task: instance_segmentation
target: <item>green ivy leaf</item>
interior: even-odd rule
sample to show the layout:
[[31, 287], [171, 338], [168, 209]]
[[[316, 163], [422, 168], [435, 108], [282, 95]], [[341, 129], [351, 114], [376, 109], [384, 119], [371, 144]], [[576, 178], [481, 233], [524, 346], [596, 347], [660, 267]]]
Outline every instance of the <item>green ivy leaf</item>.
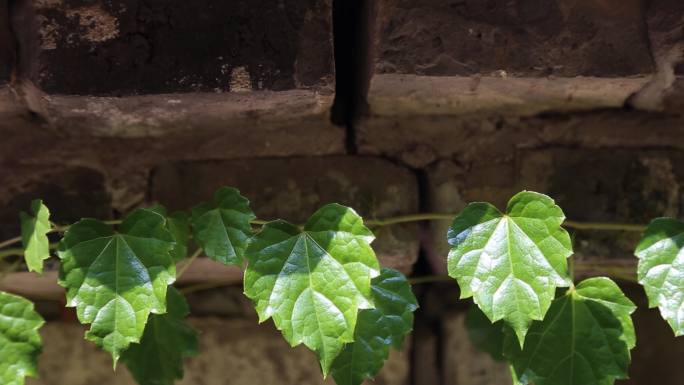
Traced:
[[24, 249], [25, 258], [29, 271], [34, 271], [42, 274], [43, 270], [43, 260], [50, 258], [49, 249], [49, 242], [47, 234], [51, 229], [51, 225], [49, 219], [50, 213], [47, 207], [43, 204], [42, 200], [34, 200], [31, 204], [30, 214], [20, 212], [21, 232], [21, 236]]
[[150, 210], [155, 211], [166, 218], [166, 227], [173, 237], [175, 243], [170, 253], [176, 263], [187, 257], [188, 243], [189, 242], [190, 230], [189, 218], [188, 214], [182, 211], [175, 212], [169, 216], [166, 209], [164, 206], [158, 204], [150, 208]]
[[537, 385], [610, 385], [617, 379], [627, 378], [630, 359], [630, 351], [635, 345], [634, 329], [630, 315], [635, 310], [635, 306], [612, 280], [603, 277], [586, 279], [573, 290], [555, 300], [542, 322], [536, 322], [531, 327], [522, 351], [509, 332], [505, 340], [505, 356], [510, 360], [521, 383], [533, 383]]
[[470, 341], [477, 350], [487, 353], [496, 361], [504, 361], [503, 353], [504, 335], [503, 330], [504, 324], [500, 321], [493, 324], [482, 311], [476, 306], [471, 306], [466, 314], [465, 323], [468, 336]]
[[521, 345], [533, 320], [542, 320], [551, 303], [557, 287], [569, 286], [571, 282], [567, 270], [567, 259], [572, 253], [570, 237], [561, 225], [565, 218], [561, 209], [546, 195], [525, 191], [512, 196], [505, 215], [488, 203], [471, 203], [455, 218], [447, 236], [452, 247], [448, 259], [448, 274], [457, 280], [461, 290], [461, 298], [473, 297], [475, 302], [492, 322], [502, 319], [513, 328]]
[[638, 282], [644, 286], [649, 302], [650, 307], [659, 307], [662, 316], [671, 326], [676, 336], [684, 335], [684, 223], [671, 218], [660, 218], [651, 222], [644, 234], [635, 252], [639, 260], [638, 269]]
[[328, 374], [334, 359], [341, 351], [345, 343], [352, 342], [359, 309], [372, 308], [371, 279], [379, 274], [379, 263], [369, 244], [374, 238], [373, 233], [364, 226], [362, 218], [352, 209], [336, 204], [330, 204], [321, 208], [308, 220], [303, 229], [281, 220], [270, 222], [250, 241], [246, 254], [249, 262], [245, 274], [245, 294], [255, 301], [260, 323], [272, 317], [276, 327], [281, 330], [286, 340], [293, 346], [303, 343], [318, 354], [324, 376]]
[[406, 278], [400, 272], [390, 269], [382, 269], [380, 276], [373, 278], [371, 283], [372, 297], [376, 308], [360, 310], [354, 334], [354, 342], [346, 344], [341, 352], [334, 361], [332, 367], [332, 375], [338, 385], [359, 385], [366, 379], [371, 379], [375, 377], [388, 357], [390, 346], [400, 350], [404, 337], [412, 330], [413, 322], [413, 313], [418, 307], [417, 301]]
[[183, 359], [197, 355], [198, 349], [198, 333], [185, 322], [184, 318], [190, 313], [186, 300], [177, 289], [170, 287], [167, 294], [167, 313], [160, 315], [151, 315], [139, 344], [133, 344], [122, 354], [122, 361], [126, 364], [133, 376], [140, 385], [173, 385], [175, 380], [183, 378]]
[[84, 219], [70, 226], [60, 244], [59, 256], [62, 260], [59, 283], [67, 290], [67, 306], [76, 307], [79, 320], [85, 324], [92, 324], [85, 337], [112, 354], [115, 366], [120, 355], [130, 344], [139, 342], [150, 313], [161, 314], [166, 312], [166, 289], [175, 279], [175, 266], [169, 253], [173, 245], [173, 239], [166, 227], [166, 219], [158, 213], [147, 209], [139, 209], [126, 216], [117, 234], [110, 226], [94, 219]]
[[249, 201], [241, 195], [237, 189], [224, 187], [218, 190], [215, 195], [213, 204], [203, 203], [192, 209], [192, 223], [194, 239], [200, 246], [208, 257], [225, 264], [242, 264], [244, 254], [247, 242], [251, 236], [252, 231], [250, 222], [256, 217], [249, 207]]
[[37, 361], [42, 349], [42, 342], [38, 330], [44, 324], [44, 320], [34, 309], [34, 304], [23, 298], [0, 291], [0, 382], [4, 385], [23, 385], [26, 376], [38, 377]]

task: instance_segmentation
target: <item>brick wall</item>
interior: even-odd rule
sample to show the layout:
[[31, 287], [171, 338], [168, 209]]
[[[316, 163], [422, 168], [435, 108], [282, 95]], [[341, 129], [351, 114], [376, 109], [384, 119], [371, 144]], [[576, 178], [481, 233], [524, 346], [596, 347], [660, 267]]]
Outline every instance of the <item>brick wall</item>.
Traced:
[[[157, 201], [174, 208], [188, 208], [225, 184], [240, 188], [250, 199], [259, 217], [302, 220], [323, 203], [334, 201], [354, 206], [368, 219], [426, 211], [457, 212], [469, 201], [487, 200], [501, 207], [514, 192], [529, 189], [552, 194], [571, 220], [643, 223], [656, 216], [684, 217], [684, 9], [680, 0], [393, 0], [342, 2], [327, 0], [194, 1], [0, 0], [0, 240], [18, 234], [17, 214], [35, 197], [44, 198], [56, 221], [70, 222], [82, 216], [112, 218]], [[292, 352], [269, 325], [257, 328], [252, 311], [236, 286], [197, 293], [190, 297], [195, 325], [203, 332], [201, 357], [188, 362], [186, 384], [321, 383], [313, 356], [302, 348]], [[469, 304], [459, 301], [456, 284], [417, 285], [421, 304], [414, 332], [406, 351], [394, 355], [377, 382], [381, 384], [417, 384], [482, 385], [505, 383], [507, 368], [474, 351], [464, 334], [463, 313]], [[42, 300], [39, 308], [51, 321], [45, 330], [46, 346], [38, 384], [131, 384], [125, 369], [112, 376], [107, 358], [80, 340], [81, 328], [61, 311], [59, 302]], [[445, 272], [447, 221], [382, 228], [374, 245], [383, 264], [415, 275]], [[639, 340], [628, 384], [647, 384], [657, 372], [660, 384], [677, 384], [684, 374], [680, 361], [684, 343], [675, 339], [655, 311], [647, 310], [641, 289], [625, 284], [626, 291], [642, 307], [635, 316]], [[576, 232], [575, 245], [579, 261], [633, 265], [634, 233]]]

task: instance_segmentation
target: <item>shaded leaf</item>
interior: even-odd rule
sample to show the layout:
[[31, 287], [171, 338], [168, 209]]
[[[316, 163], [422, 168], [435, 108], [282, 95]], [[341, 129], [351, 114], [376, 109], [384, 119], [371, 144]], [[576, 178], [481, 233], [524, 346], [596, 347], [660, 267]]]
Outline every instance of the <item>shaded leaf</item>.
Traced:
[[166, 227], [166, 219], [158, 213], [147, 209], [138, 209], [126, 217], [116, 233], [111, 226], [92, 219], [84, 219], [70, 226], [60, 244], [59, 256], [62, 260], [59, 283], [67, 290], [67, 306], [76, 307], [78, 319], [85, 324], [92, 324], [85, 337], [113, 355], [115, 365], [121, 353], [132, 343], [139, 342], [150, 313], [161, 314], [166, 312], [166, 289], [175, 279], [175, 266], [169, 253], [173, 245], [173, 239]]
[[371, 279], [379, 274], [379, 263], [369, 244], [374, 238], [372, 232], [364, 226], [362, 218], [352, 209], [336, 204], [329, 204], [318, 210], [308, 221], [303, 229], [281, 220], [270, 222], [250, 241], [246, 254], [249, 262], [245, 274], [245, 294], [255, 302], [260, 322], [273, 318], [275, 325], [293, 347], [302, 343], [317, 353], [324, 375], [328, 374], [333, 361], [346, 343], [352, 342], [359, 309], [372, 308]]
[[47, 234], [51, 229], [51, 225], [49, 220], [50, 214], [49, 209], [43, 204], [42, 200], [34, 200], [31, 204], [30, 214], [20, 212], [21, 232], [21, 236], [24, 249], [24, 255], [29, 271], [34, 271], [39, 273], [43, 273], [43, 268], [44, 260], [50, 258], [49, 249], [49, 241]]
[[521, 383], [533, 383], [537, 385], [610, 385], [617, 379], [627, 378], [630, 359], [630, 350], [635, 344], [634, 329], [630, 315], [635, 309], [634, 304], [626, 297], [615, 283], [607, 278], [600, 277], [585, 280], [576, 287], [554, 301], [544, 320], [533, 324], [529, 332], [522, 351], [510, 332], [505, 337], [505, 356], [510, 360]]
[[183, 379], [183, 359], [197, 355], [198, 348], [198, 333], [184, 321], [185, 317], [190, 313], [186, 300], [177, 289], [170, 287], [167, 294], [167, 314], [151, 315], [139, 344], [133, 344], [122, 354], [122, 360], [127, 366], [133, 376], [140, 385], [173, 385], [176, 379]]
[[649, 302], [650, 307], [658, 307], [663, 317], [670, 325], [677, 336], [684, 335], [684, 223], [671, 218], [660, 218], [651, 222], [644, 234], [635, 252], [639, 260], [638, 269], [638, 282], [644, 286]]
[[176, 263], [187, 257], [187, 252], [190, 233], [190, 226], [188, 214], [182, 211], [175, 212], [169, 216], [166, 209], [164, 206], [158, 204], [150, 208], [150, 210], [155, 211], [166, 218], [166, 228], [171, 234], [174, 240], [174, 244], [170, 253]]
[[389, 355], [390, 346], [400, 350], [404, 338], [413, 328], [413, 313], [418, 307], [417, 301], [406, 278], [400, 272], [390, 269], [382, 269], [381, 275], [372, 279], [371, 288], [375, 308], [360, 310], [354, 334], [354, 342], [346, 344], [341, 352], [333, 362], [332, 375], [338, 385], [359, 385], [366, 379], [373, 379], [383, 366]]
[[252, 233], [251, 222], [255, 217], [249, 206], [249, 201], [241, 195], [237, 189], [224, 187], [218, 190], [215, 194], [213, 203], [203, 203], [193, 208], [191, 218], [194, 239], [200, 246], [208, 257], [225, 264], [242, 264], [247, 242]]
[[492, 322], [503, 320], [513, 328], [521, 345], [532, 320], [542, 320], [554, 297], [556, 288], [570, 285], [566, 259], [572, 254], [571, 242], [568, 233], [560, 226], [565, 218], [562, 211], [551, 198], [542, 194], [524, 191], [515, 195], [508, 203], [507, 213], [503, 214], [489, 203], [471, 203], [455, 219], [447, 235], [451, 248], [448, 259], [448, 274], [459, 282], [462, 298], [474, 297], [474, 301]]
[[26, 376], [38, 377], [37, 361], [42, 349], [42, 342], [38, 330], [44, 324], [44, 320], [34, 309], [34, 304], [23, 298], [0, 291], [0, 382], [4, 385], [23, 385]]

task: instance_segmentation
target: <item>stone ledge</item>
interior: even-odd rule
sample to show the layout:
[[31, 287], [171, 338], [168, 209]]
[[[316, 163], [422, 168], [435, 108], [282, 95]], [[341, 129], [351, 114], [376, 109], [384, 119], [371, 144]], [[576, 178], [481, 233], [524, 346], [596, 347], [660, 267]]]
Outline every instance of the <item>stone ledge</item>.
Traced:
[[429, 76], [382, 74], [373, 76], [368, 97], [372, 117], [433, 116], [446, 116], [461, 117], [465, 119], [485, 116], [529, 117], [545, 112], [573, 112], [603, 108], [622, 107], [626, 99], [648, 82], [649, 77], [641, 76], [622, 78], [576, 77], [529, 77], [457, 76]]

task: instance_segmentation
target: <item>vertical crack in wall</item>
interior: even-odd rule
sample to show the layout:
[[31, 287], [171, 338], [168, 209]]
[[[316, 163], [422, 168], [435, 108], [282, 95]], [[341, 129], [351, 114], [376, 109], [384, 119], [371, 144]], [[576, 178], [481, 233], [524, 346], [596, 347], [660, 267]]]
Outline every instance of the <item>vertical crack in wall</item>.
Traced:
[[371, 55], [373, 22], [374, 18], [374, 0], [333, 0], [333, 28], [335, 63], [335, 99], [331, 113], [331, 119], [334, 124], [346, 127], [346, 149], [349, 154], [357, 153], [355, 125], [359, 117], [368, 111], [367, 96], [371, 73]]

